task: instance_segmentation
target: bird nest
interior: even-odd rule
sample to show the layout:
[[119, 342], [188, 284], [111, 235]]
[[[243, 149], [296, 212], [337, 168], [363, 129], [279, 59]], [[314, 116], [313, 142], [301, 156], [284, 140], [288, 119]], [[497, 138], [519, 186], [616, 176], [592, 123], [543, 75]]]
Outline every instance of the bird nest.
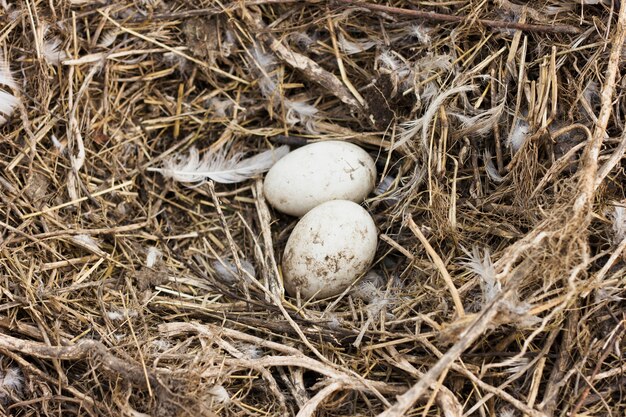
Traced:
[[[619, 416], [626, 408], [625, 324], [626, 248], [624, 44], [626, 33], [626, 2], [590, 0], [394, 2], [248, 0], [230, 2], [170, 0], [27, 0], [16, 2], [0, 1], [0, 291], [0, 405], [7, 416], [50, 416], [332, 416]], [[377, 254], [370, 271], [338, 297], [310, 301], [284, 294], [280, 256], [297, 219], [272, 210], [263, 198], [261, 173], [252, 171], [228, 185], [219, 175], [192, 186], [163, 176], [163, 168], [196, 152], [216, 164], [236, 164], [264, 151], [330, 139], [357, 143], [377, 161], [377, 189], [364, 203], [380, 230]]]

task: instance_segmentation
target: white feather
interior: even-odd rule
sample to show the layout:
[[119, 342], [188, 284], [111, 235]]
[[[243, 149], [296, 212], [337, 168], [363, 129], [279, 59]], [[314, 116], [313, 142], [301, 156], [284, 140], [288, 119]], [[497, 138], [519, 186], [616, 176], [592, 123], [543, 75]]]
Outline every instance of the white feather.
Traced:
[[[20, 101], [15, 95], [3, 89], [0, 89], [0, 126], [7, 122], [9, 116], [11, 116], [17, 106], [19, 105]], [[11, 73], [8, 62], [3, 57], [0, 53], [0, 87], [7, 87], [13, 89], [17, 89], [18, 87]]]
[[475, 274], [480, 278], [480, 284], [483, 294], [483, 301], [485, 305], [495, 298], [497, 294], [501, 292], [501, 283], [497, 280], [495, 268], [491, 259], [489, 249], [485, 249], [484, 255], [482, 259], [478, 248], [474, 247], [471, 253], [467, 250], [463, 249], [467, 256], [463, 261], [463, 265]]
[[51, 140], [53, 144], [53, 146], [60, 152], [64, 152], [62, 151], [66, 148], [65, 147], [58, 139], [53, 133], [51, 136]]
[[116, 29], [106, 31], [100, 38], [100, 40], [97, 45], [97, 46], [101, 48], [107, 48], [111, 46], [115, 41], [120, 32], [120, 30]]
[[236, 183], [245, 181], [269, 170], [273, 164], [289, 152], [289, 146], [282, 146], [273, 150], [266, 151], [249, 158], [243, 159], [243, 153], [237, 153], [228, 159], [224, 151], [205, 154], [201, 159], [198, 150], [194, 147], [190, 148], [188, 156], [177, 155], [165, 161], [162, 168], [148, 168], [149, 171], [158, 172], [164, 176], [185, 184], [200, 185], [208, 178], [219, 183]]
[[11, 397], [11, 393], [18, 393], [22, 390], [24, 381], [20, 369], [16, 367], [10, 367], [2, 371], [0, 369], [0, 403], [5, 404], [9, 401]]
[[151, 342], [155, 349], [159, 351], [164, 351], [170, 348], [171, 347], [171, 343], [167, 340], [163, 339], [156, 339]]
[[227, 99], [222, 99], [215, 97], [209, 100], [208, 104], [210, 108], [214, 111], [216, 116], [221, 117], [226, 117], [234, 106], [234, 101]]
[[[221, 280], [227, 283], [236, 283], [239, 279], [239, 275], [237, 271], [237, 266], [233, 261], [227, 260], [222, 260], [222, 262], [216, 260], [211, 264], [216, 273]], [[240, 263], [243, 269], [251, 275], [251, 276], [256, 277], [256, 272], [254, 266], [248, 261], [244, 259], [240, 259]]]
[[152, 246], [148, 248], [146, 259], [146, 266], [150, 268], [154, 266], [155, 264], [161, 260], [162, 256], [162, 252], [157, 248], [153, 246]]
[[465, 136], [471, 134], [481, 136], [483, 136], [491, 132], [500, 119], [504, 109], [505, 101], [503, 100], [501, 104], [486, 110], [473, 116], [467, 116], [463, 114], [454, 112], [450, 112], [449, 115], [453, 116], [460, 120], [462, 124], [461, 128], [462, 132], [457, 133], [461, 136]]
[[385, 50], [378, 56], [379, 65], [384, 68], [392, 71], [396, 71], [402, 65], [395, 55], [394, 55], [393, 51]]
[[376, 41], [361, 41], [355, 42], [351, 41], [346, 38], [340, 33], [338, 37], [339, 45], [343, 52], [344, 52], [348, 55], [354, 54], [366, 51], [377, 45], [379, 43]]
[[430, 43], [431, 39], [429, 32], [432, 30], [419, 25], [415, 25], [410, 27], [410, 35], [414, 37], [422, 44], [426, 44], [426, 45]]
[[258, 46], [254, 46], [256, 47], [251, 48], [250, 52], [255, 62], [259, 69], [267, 73], [272, 71], [276, 65], [276, 59], [273, 54], [263, 52]]
[[21, 390], [23, 382], [23, 378], [21, 374], [20, 369], [16, 367], [11, 367], [6, 370], [3, 379], [2, 384], [4, 388], [7, 388], [12, 390], [17, 391]]
[[66, 52], [60, 49], [61, 41], [56, 38], [51, 38], [53, 39], [44, 40], [42, 51], [43, 56], [46, 62], [52, 65], [56, 65], [67, 58]]
[[104, 256], [105, 252], [99, 247], [99, 243], [91, 236], [86, 234], [77, 234], [79, 235], [72, 236], [71, 239], [74, 243], [94, 253]]
[[113, 310], [111, 311], [107, 311], [106, 314], [108, 318], [112, 321], [120, 321], [129, 318], [137, 317], [138, 316], [138, 312], [133, 310]]
[[626, 206], [615, 205], [613, 213], [611, 215], [613, 222], [614, 239], [616, 243], [619, 243], [626, 238]]
[[315, 122], [318, 109], [314, 106], [303, 101], [293, 101], [285, 98], [284, 103], [286, 110], [286, 122], [291, 126], [292, 126], [298, 123], [305, 126], [308, 132], [315, 133]]
[[393, 149], [397, 149], [406, 143], [414, 139], [421, 130], [421, 146], [423, 150], [427, 150], [429, 146], [428, 135], [430, 123], [448, 97], [453, 95], [472, 90], [475, 87], [469, 86], [458, 86], [450, 89], [440, 94], [432, 101], [424, 114], [421, 118], [402, 123], [399, 139], [394, 146]]
[[249, 53], [251, 57], [251, 61], [250, 66], [252, 70], [258, 77], [258, 85], [263, 96], [268, 100], [274, 99], [279, 92], [278, 83], [278, 78], [274, 71], [277, 65], [276, 58], [271, 54], [264, 52], [256, 45], [249, 49]]
[[226, 403], [230, 402], [230, 395], [226, 389], [221, 385], [215, 385], [208, 390], [209, 395], [211, 395], [211, 396], [215, 402], [220, 403]]
[[13, 112], [15, 108], [19, 103], [19, 99], [11, 94], [0, 90], [0, 126], [7, 122], [8, 118]]
[[11, 73], [10, 68], [8, 61], [4, 59], [3, 55], [0, 52], [0, 85], [2, 85], [17, 90], [18, 86], [13, 77]]
[[529, 137], [530, 127], [527, 122], [521, 119], [518, 119], [516, 124], [510, 133], [507, 142], [507, 144], [515, 154], [523, 145], [528, 137]]
[[487, 175], [493, 182], [498, 183], [503, 183], [504, 179], [498, 172], [494, 164], [493, 163], [491, 153], [487, 150], [485, 150], [484, 153], [485, 167]]

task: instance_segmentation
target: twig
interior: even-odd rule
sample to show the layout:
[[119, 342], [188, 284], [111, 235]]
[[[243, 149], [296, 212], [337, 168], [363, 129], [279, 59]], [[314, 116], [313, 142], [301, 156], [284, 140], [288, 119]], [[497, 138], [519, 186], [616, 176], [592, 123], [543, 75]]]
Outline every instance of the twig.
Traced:
[[604, 179], [611, 171], [622, 159], [626, 150], [626, 130], [624, 130], [618, 146], [613, 152], [609, 158], [602, 166], [598, 171], [595, 182], [595, 188], [597, 189]]
[[530, 32], [547, 33], [580, 34], [582, 30], [574, 26], [568, 25], [545, 25], [518, 23], [484, 19], [471, 19], [467, 16], [458, 16], [401, 8], [377, 4], [366, 3], [356, 0], [335, 0], [333, 2], [368, 9], [374, 11], [380, 11], [392, 14], [397, 14], [434, 21], [458, 23], [470, 22], [476, 22], [488, 27], [500, 29], [512, 29]]
[[440, 256], [439, 256], [410, 216], [407, 217], [408, 226], [414, 234], [420, 241], [425, 248], [427, 252], [432, 259], [443, 278], [451, 294], [458, 317], [463, 319], [465, 313], [462, 301], [449, 273], [448, 272], [443, 261]]
[[624, 326], [626, 321], [622, 320], [617, 326], [607, 342], [606, 342], [603, 350], [598, 359], [590, 377], [588, 379], [588, 384], [580, 395], [572, 410], [569, 415], [572, 417], [578, 415], [578, 411], [582, 406], [585, 400], [589, 394], [592, 388], [591, 381], [594, 380], [606, 358], [611, 351], [616, 341], [619, 340], [626, 329]]
[[263, 190], [263, 181], [259, 179], [256, 183], [254, 191], [255, 197], [255, 201], [259, 222], [261, 226], [263, 240], [265, 248], [265, 257], [269, 264], [268, 270], [270, 268], [267, 285], [270, 291], [278, 297], [283, 297], [284, 293], [284, 289], [280, 280], [280, 275], [275, 255], [270, 225], [271, 217], [270, 212], [264, 197]]
[[618, 21], [615, 29], [615, 33], [611, 42], [612, 46], [607, 67], [605, 81], [601, 93], [601, 108], [593, 134], [585, 149], [582, 159], [582, 169], [580, 181], [578, 187], [580, 191], [574, 205], [574, 216], [579, 217], [585, 213], [588, 224], [592, 211], [587, 208], [592, 203], [595, 191], [598, 185], [597, 181], [599, 153], [605, 136], [608, 123], [612, 112], [613, 96], [615, 92], [616, 80], [619, 71], [623, 45], [626, 38], [626, 2], [621, 2]]
[[98, 359], [104, 368], [115, 373], [123, 376], [131, 382], [143, 388], [147, 388], [148, 383], [152, 386], [159, 386], [158, 380], [153, 374], [146, 370], [145, 374], [143, 367], [127, 358], [121, 359], [108, 352], [106, 346], [100, 342], [93, 340], [84, 340], [69, 346], [49, 346], [43, 343], [24, 340], [0, 333], [0, 348], [19, 352], [23, 354], [45, 359], [68, 360], [78, 360], [90, 358]]
[[314, 416], [317, 408], [321, 403], [329, 397], [335, 392], [343, 388], [343, 383], [338, 381], [330, 384], [321, 390], [306, 403], [299, 411], [296, 417], [307, 417]]

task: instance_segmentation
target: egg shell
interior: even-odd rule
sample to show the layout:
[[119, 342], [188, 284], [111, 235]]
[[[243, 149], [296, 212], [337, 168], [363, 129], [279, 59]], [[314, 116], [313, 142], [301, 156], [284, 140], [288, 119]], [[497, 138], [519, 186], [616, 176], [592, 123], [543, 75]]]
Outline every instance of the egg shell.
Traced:
[[309, 211], [296, 225], [287, 242], [282, 260], [284, 285], [288, 293], [294, 296], [299, 292], [304, 299], [330, 297], [341, 293], [361, 275], [368, 270], [374, 258], [377, 245], [377, 231], [374, 221], [366, 210], [354, 202], [343, 200], [334, 200], [322, 204]]
[[327, 201], [336, 200], [349, 200], [360, 204], [374, 188], [376, 177], [376, 167], [374, 161], [367, 152], [358, 146], [347, 142], [333, 141], [324, 141], [307, 145], [291, 152], [277, 162], [266, 175], [264, 186], [264, 193], [267, 200], [274, 208], [287, 214], [300, 217], [316, 206]]

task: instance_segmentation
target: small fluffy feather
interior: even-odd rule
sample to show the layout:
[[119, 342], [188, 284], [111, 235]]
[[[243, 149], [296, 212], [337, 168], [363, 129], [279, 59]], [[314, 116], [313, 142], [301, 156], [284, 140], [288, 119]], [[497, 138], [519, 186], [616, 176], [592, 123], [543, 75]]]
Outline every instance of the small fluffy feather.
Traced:
[[263, 355], [263, 351], [260, 346], [255, 345], [251, 343], [240, 342], [235, 343], [235, 348], [243, 354], [246, 359], [260, 359]]
[[146, 266], [150, 268], [154, 266], [155, 264], [161, 260], [162, 256], [162, 252], [157, 248], [153, 246], [152, 246], [148, 248], [146, 259]]
[[260, 70], [268, 73], [272, 71], [276, 65], [276, 59], [274, 55], [270, 53], [263, 52], [258, 46], [254, 46], [250, 52], [257, 66]]
[[53, 133], [51, 136], [51, 140], [53, 144], [53, 146], [60, 152], [64, 152], [62, 151], [66, 148], [65, 147], [58, 139]]
[[611, 215], [613, 222], [612, 226], [614, 233], [614, 240], [617, 244], [626, 238], [626, 206], [616, 205]]
[[347, 39], [344, 35], [340, 33], [338, 37], [339, 45], [342, 51], [349, 55], [350, 55], [366, 51], [370, 49], [378, 44], [378, 42], [369, 40], [367, 41], [358, 41], [354, 42]]
[[504, 408], [500, 410], [498, 414], [498, 417], [516, 417], [516, 413], [514, 409], [510, 408]]
[[168, 340], [164, 339], [156, 339], [151, 341], [151, 343], [154, 348], [159, 351], [164, 351], [170, 348], [171, 344]]
[[431, 40], [430, 33], [429, 35], [430, 29], [426, 28], [420, 25], [415, 25], [410, 27], [410, 34], [411, 36], [416, 38], [421, 44], [429, 44]]
[[115, 311], [110, 311], [106, 312], [107, 317], [112, 321], [119, 321], [127, 319], [125, 318], [137, 317], [138, 315], [137, 311], [132, 310], [128, 311], [120, 310], [113, 310]]
[[219, 183], [236, 183], [245, 181], [269, 170], [271, 166], [289, 152], [289, 146], [282, 146], [271, 150], [267, 150], [249, 158], [243, 159], [243, 153], [236, 153], [228, 159], [224, 150], [213, 153], [206, 153], [201, 159], [198, 150], [194, 147], [190, 148], [188, 156], [177, 155], [164, 161], [163, 168], [149, 168], [148, 171], [158, 172], [166, 177], [191, 186], [198, 186], [205, 182], [207, 178]]
[[[239, 280], [239, 276], [236, 265], [233, 261], [223, 259], [222, 262], [216, 260], [211, 264], [218, 276], [223, 282], [230, 283], [234, 283]], [[254, 267], [251, 263], [244, 259], [240, 259], [240, 263], [243, 269], [248, 272], [251, 276], [256, 277], [256, 272]]]
[[42, 54], [46, 62], [52, 65], [58, 65], [62, 61], [68, 58], [66, 52], [60, 49], [61, 41], [56, 38], [51, 38], [53, 39], [48, 39], [43, 42]]
[[71, 239], [74, 243], [93, 253], [94, 253], [104, 257], [105, 253], [99, 246], [98, 242], [94, 238], [89, 235], [85, 234], [77, 234], [79, 235], [72, 236]]
[[22, 390], [24, 381], [20, 369], [16, 367], [7, 367], [4, 371], [0, 371], [0, 403], [6, 404], [11, 398], [11, 393], [15, 392], [19, 392]]
[[393, 71], [397, 71], [402, 65], [402, 64], [396, 56], [394, 52], [389, 50], [385, 50], [379, 54], [378, 59], [379, 65], [385, 69]]
[[500, 119], [504, 109], [505, 102], [503, 99], [502, 103], [487, 110], [473, 116], [467, 116], [463, 114], [451, 112], [450, 114], [460, 120], [462, 125], [461, 128], [462, 132], [458, 132], [459, 136], [465, 136], [470, 134], [474, 135], [483, 136], [491, 132]]
[[256, 45], [249, 49], [249, 53], [252, 61], [249, 65], [258, 78], [258, 86], [263, 96], [268, 100], [273, 100], [278, 98], [277, 96], [279, 92], [279, 81], [275, 71], [277, 64], [275, 56], [269, 53], [264, 52]]
[[13, 95], [4, 91], [0, 90], [0, 125], [4, 124], [8, 121], [8, 117], [12, 114], [15, 108], [19, 103], [19, 99]]
[[497, 170], [492, 160], [491, 154], [488, 150], [484, 150], [484, 155], [485, 167], [487, 175], [493, 182], [497, 183], [501, 183], [506, 179], [500, 175]]
[[471, 253], [465, 249], [462, 249], [467, 255], [462, 264], [480, 278], [480, 284], [483, 295], [483, 302], [485, 305], [494, 299], [501, 290], [501, 283], [497, 280], [495, 268], [491, 259], [489, 249], [485, 249], [484, 255], [482, 257], [478, 248], [474, 247]]
[[309, 133], [316, 133], [315, 126], [315, 122], [318, 109], [314, 106], [303, 101], [293, 101], [285, 98], [284, 103], [286, 110], [286, 122], [291, 126], [298, 124], [304, 125], [306, 129]]
[[507, 140], [507, 144], [515, 154], [518, 150], [522, 147], [526, 140], [529, 136], [530, 131], [530, 127], [527, 122], [521, 119], [518, 119], [514, 127], [511, 131]]
[[402, 123], [399, 139], [394, 146], [393, 149], [397, 149], [406, 143], [412, 140], [421, 132], [421, 142], [420, 144], [423, 150], [427, 150], [429, 145], [428, 136], [430, 123], [448, 97], [453, 95], [472, 90], [475, 87], [469, 86], [458, 86], [441, 93], [432, 101], [423, 116], [417, 119]]
[[214, 111], [215, 115], [219, 117], [227, 117], [231, 113], [231, 109], [233, 108], [235, 103], [231, 100], [227, 99], [221, 99], [217, 97], [214, 97], [209, 100], [208, 104], [210, 108]]
[[101, 48], [107, 48], [111, 46], [115, 41], [117, 37], [121, 31], [118, 29], [107, 30], [103, 35], [101, 35], [98, 43], [97, 46]]
[[[20, 101], [18, 97], [4, 89], [0, 89], [0, 126], [7, 122], [8, 119], [12, 114], [17, 106], [19, 105]], [[9, 64], [0, 52], [0, 88], [7, 87], [11, 89], [17, 89], [18, 87], [11, 73]]]
[[384, 279], [377, 273], [373, 271], [370, 271], [354, 287], [351, 292], [353, 296], [362, 300], [367, 303], [370, 303], [377, 299], [382, 298], [384, 294]]
[[13, 77], [11, 73], [10, 68], [8, 61], [4, 59], [3, 55], [0, 52], [0, 85], [8, 87], [17, 90], [18, 86]]
[[208, 390], [208, 392], [212, 397], [213, 400], [218, 403], [226, 403], [230, 402], [230, 395], [226, 389], [221, 385], [216, 385], [214, 386]]

